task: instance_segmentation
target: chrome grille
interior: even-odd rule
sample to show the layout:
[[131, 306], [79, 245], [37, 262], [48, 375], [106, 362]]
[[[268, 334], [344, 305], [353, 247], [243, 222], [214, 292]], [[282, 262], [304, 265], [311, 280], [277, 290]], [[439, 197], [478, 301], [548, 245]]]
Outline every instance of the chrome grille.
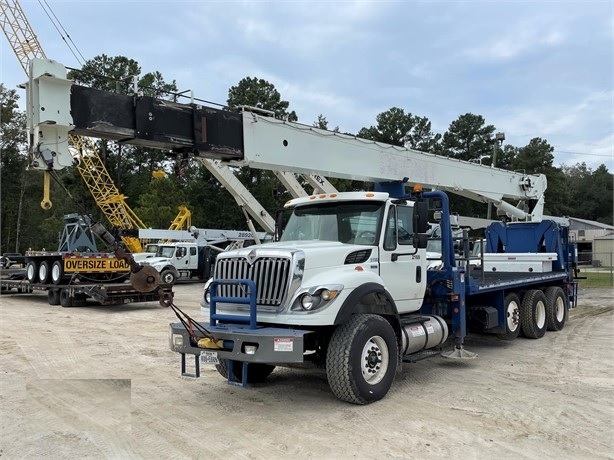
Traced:
[[[257, 289], [257, 304], [267, 306], [280, 306], [286, 296], [289, 284], [291, 259], [279, 257], [259, 257], [251, 265], [245, 257], [235, 258], [217, 258], [214, 278], [234, 280], [239, 279], [249, 279], [255, 282]], [[244, 286], [228, 285], [219, 285], [218, 295], [226, 297], [247, 297]]]

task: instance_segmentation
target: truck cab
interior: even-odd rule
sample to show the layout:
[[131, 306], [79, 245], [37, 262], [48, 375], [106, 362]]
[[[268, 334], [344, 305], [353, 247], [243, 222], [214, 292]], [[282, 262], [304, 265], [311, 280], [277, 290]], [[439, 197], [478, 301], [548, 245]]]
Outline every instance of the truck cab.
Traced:
[[[232, 279], [249, 278], [256, 281], [258, 294], [257, 305], [259, 321], [275, 324], [306, 324], [324, 326], [337, 324], [341, 316], [350, 315], [356, 307], [355, 302], [371, 293], [378, 292], [387, 298], [389, 312], [401, 314], [420, 310], [426, 284], [426, 260], [424, 246], [416, 247], [414, 205], [411, 201], [390, 199], [386, 192], [350, 192], [298, 198], [290, 201], [285, 206], [291, 212], [278, 242], [218, 254], [214, 279]], [[218, 310], [234, 314], [246, 309], [242, 305], [230, 303], [219, 303]], [[218, 292], [221, 296], [237, 297], [240, 287], [220, 285]], [[374, 305], [368, 308], [379, 309]]]
[[188, 279], [199, 275], [202, 264], [202, 250], [196, 243], [186, 242], [178, 242], [174, 243], [159, 243], [155, 255], [139, 261], [144, 265], [149, 265], [155, 268], [160, 274], [162, 284], [171, 285], [181, 278]]

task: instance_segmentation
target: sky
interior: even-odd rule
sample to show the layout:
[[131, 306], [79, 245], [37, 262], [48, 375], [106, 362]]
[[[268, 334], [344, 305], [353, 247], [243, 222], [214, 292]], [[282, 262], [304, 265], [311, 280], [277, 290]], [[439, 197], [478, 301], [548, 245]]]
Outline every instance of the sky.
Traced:
[[[273, 84], [303, 123], [312, 125], [322, 113], [330, 127], [353, 133], [376, 124], [376, 115], [394, 107], [431, 120], [433, 131], [443, 134], [454, 120], [466, 112], [480, 115], [506, 136], [505, 143], [520, 147], [539, 136], [555, 148], [554, 166], [584, 163], [593, 170], [602, 164], [614, 172], [614, 0], [542, 1], [229, 1], [88, 1], [20, 0], [23, 9], [48, 58], [77, 69], [83, 61], [75, 57], [65, 42], [72, 41], [85, 60], [103, 54], [128, 57], [139, 62], [143, 72], [160, 71], [166, 81], [175, 80], [180, 91], [193, 90], [195, 97], [225, 105], [229, 89], [245, 77], [263, 78]], [[0, 41], [0, 80], [10, 89], [27, 79], [4, 35]], [[41, 5], [48, 5], [63, 28], [60, 34]]]

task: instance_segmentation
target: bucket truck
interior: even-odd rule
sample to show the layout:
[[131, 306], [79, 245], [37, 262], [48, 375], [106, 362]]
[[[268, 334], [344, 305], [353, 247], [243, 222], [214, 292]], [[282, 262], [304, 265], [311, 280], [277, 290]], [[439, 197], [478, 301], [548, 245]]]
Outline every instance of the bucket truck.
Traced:
[[[169, 327], [169, 347], [181, 357], [182, 375], [199, 377], [201, 363], [212, 363], [230, 384], [244, 385], [264, 380], [277, 366], [324, 367], [333, 394], [341, 400], [364, 405], [385, 397], [403, 364], [436, 355], [459, 360], [477, 357], [464, 346], [468, 331], [495, 334], [505, 340], [515, 339], [521, 331], [525, 337], [536, 339], [565, 327], [569, 308], [575, 304], [577, 289], [572, 270], [576, 257], [565, 222], [543, 218], [546, 177], [508, 171], [357, 138], [246, 111], [238, 113], [195, 105], [172, 104], [151, 98], [116, 95], [73, 85], [51, 85], [49, 72], [42, 77], [33, 72], [27, 92], [36, 95], [33, 119], [51, 124], [56, 131], [113, 139], [167, 150], [171, 155], [221, 160], [234, 165], [375, 182], [375, 191], [316, 194], [290, 199], [285, 206], [287, 217], [276, 219], [277, 242], [219, 253], [208, 300], [209, 321], [172, 323]], [[450, 223], [447, 191], [494, 205], [505, 220], [488, 226], [485, 234], [490, 266], [458, 263]], [[431, 211], [441, 214], [442, 264], [433, 269], [427, 268], [426, 245]], [[38, 135], [31, 147], [33, 155], [64, 147]], [[459, 243], [468, 260], [468, 240]], [[39, 110], [47, 101], [53, 105], [50, 110]]]

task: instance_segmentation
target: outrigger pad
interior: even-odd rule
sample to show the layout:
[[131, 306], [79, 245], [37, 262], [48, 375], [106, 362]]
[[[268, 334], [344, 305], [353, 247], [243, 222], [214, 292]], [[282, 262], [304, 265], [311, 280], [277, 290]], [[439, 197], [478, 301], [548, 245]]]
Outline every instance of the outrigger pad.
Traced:
[[478, 357], [478, 354], [473, 352], [468, 351], [461, 347], [455, 347], [450, 351], [440, 353], [442, 357], [452, 359], [474, 359]]

